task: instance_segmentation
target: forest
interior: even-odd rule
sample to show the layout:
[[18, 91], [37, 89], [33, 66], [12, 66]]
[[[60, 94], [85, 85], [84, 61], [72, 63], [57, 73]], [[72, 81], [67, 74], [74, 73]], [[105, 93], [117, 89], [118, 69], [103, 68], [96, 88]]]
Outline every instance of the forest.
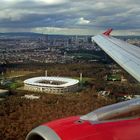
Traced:
[[[103, 77], [108, 73], [109, 73], [108, 69], [108, 65], [100, 63], [96, 63], [70, 64], [63, 64], [47, 65], [49, 66], [43, 65], [35, 65], [33, 66], [25, 65], [21, 67], [11, 66], [13, 67], [8, 67], [7, 72], [14, 71], [21, 71], [33, 71], [36, 73], [30, 73], [18, 78], [21, 80], [25, 80], [27, 78], [37, 76], [44, 75], [44, 71], [47, 69], [49, 76], [65, 76], [69, 77], [78, 78], [80, 73], [83, 73], [83, 85], [82, 89], [75, 93], [57, 95], [55, 94], [43, 94], [35, 92], [35, 93], [18, 89], [10, 89], [10, 96], [7, 97], [6, 100], [0, 102], [0, 140], [24, 140], [29, 131], [34, 128], [43, 123], [57, 119], [70, 116], [79, 115], [83, 115], [100, 107], [117, 102], [115, 97], [107, 97], [99, 96], [98, 91], [103, 90], [111, 90], [112, 93], [125, 92], [138, 92], [139, 88], [133, 88], [131, 81], [131, 76], [127, 84], [115, 83], [105, 81]], [[40, 98], [36, 100], [31, 100], [22, 97], [27, 94], [32, 94], [40, 96]], [[123, 72], [128, 77], [129, 77], [127, 73]], [[119, 84], [119, 89], [118, 87]]]

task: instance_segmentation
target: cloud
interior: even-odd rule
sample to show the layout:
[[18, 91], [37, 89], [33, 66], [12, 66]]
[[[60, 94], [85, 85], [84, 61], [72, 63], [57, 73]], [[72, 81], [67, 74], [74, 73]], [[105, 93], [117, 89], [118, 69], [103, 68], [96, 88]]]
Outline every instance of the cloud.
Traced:
[[53, 34], [59, 34], [72, 35], [76, 35], [78, 33], [80, 35], [92, 35], [94, 34], [92, 33], [96, 33], [98, 32], [94, 30], [95, 31], [93, 32], [93, 30], [86, 29], [82, 29], [72, 28], [65, 28], [51, 27], [44, 27], [42, 28], [35, 28], [31, 30], [34, 32], [40, 33]]
[[77, 24], [84, 25], [91, 23], [89, 22], [91, 21], [84, 19], [82, 16], [80, 19], [79, 17]]
[[48, 5], [54, 5], [61, 4], [69, 1], [67, 0], [34, 0], [37, 2], [42, 2]]
[[[138, 0], [111, 0], [113, 1], [107, 0], [100, 0], [102, 1], [94, 0], [85, 0], [87, 1], [79, 0], [1, 0], [0, 10], [1, 8], [0, 17], [0, 31], [4, 31], [7, 27], [7, 31], [13, 31], [14, 29], [17, 31], [21, 31], [25, 29], [37, 31], [37, 29], [46, 29], [47, 32], [49, 28], [53, 32], [59, 32], [62, 30], [63, 33], [72, 29], [73, 29], [73, 33], [87, 33], [87, 32], [91, 33], [91, 29], [93, 34], [97, 31], [101, 32], [107, 28], [111, 27], [117, 30], [116, 33], [124, 33], [134, 32], [139, 35], [140, 25], [140, 7], [139, 9], [140, 1]], [[56, 30], [52, 30], [52, 28], [55, 29]]]

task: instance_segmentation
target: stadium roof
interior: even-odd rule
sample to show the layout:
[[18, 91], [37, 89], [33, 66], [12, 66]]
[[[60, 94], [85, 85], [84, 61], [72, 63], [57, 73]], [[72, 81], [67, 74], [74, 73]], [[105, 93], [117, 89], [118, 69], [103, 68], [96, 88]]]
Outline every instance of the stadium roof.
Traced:
[[[25, 84], [37, 86], [48, 87], [59, 87], [57, 88], [62, 87], [66, 87], [74, 85], [80, 82], [79, 81], [79, 80], [74, 79], [70, 78], [58, 77], [48, 77], [42, 76], [44, 77], [36, 77], [25, 80], [24, 83]], [[53, 81], [58, 82], [63, 82], [59, 84], [60, 85], [54, 84], [53, 85]], [[50, 81], [50, 83], [45, 84], [47, 83], [39, 83], [43, 81]]]

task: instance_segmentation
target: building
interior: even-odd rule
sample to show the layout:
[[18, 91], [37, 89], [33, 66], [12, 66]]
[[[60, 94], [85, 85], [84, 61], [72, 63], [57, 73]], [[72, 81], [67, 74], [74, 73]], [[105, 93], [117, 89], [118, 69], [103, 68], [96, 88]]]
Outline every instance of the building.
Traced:
[[45, 77], [36, 77], [28, 79], [24, 81], [24, 86], [25, 90], [33, 91], [36, 92], [51, 93], [58, 94], [63, 93], [67, 93], [74, 92], [78, 90], [78, 86], [79, 80], [69, 78], [59, 77], [47, 77], [43, 76]]

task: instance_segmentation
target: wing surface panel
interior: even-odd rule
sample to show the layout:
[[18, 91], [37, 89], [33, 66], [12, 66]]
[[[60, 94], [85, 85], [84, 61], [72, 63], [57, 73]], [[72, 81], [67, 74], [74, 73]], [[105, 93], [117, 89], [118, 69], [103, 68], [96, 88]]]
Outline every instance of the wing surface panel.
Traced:
[[92, 40], [94, 40], [108, 55], [113, 59], [122, 67], [137, 80], [140, 82], [140, 48], [136, 46], [132, 45], [120, 40], [113, 37], [104, 35], [102, 34], [103, 35], [99, 35], [92, 37]]
[[[138, 57], [140, 60], [140, 48], [136, 46], [132, 45], [118, 39], [111, 37], [109, 37], [108, 40], [109, 40], [120, 47], [124, 50], [133, 55], [136, 57]], [[122, 45], [123, 45], [123, 46], [122, 47]]]

